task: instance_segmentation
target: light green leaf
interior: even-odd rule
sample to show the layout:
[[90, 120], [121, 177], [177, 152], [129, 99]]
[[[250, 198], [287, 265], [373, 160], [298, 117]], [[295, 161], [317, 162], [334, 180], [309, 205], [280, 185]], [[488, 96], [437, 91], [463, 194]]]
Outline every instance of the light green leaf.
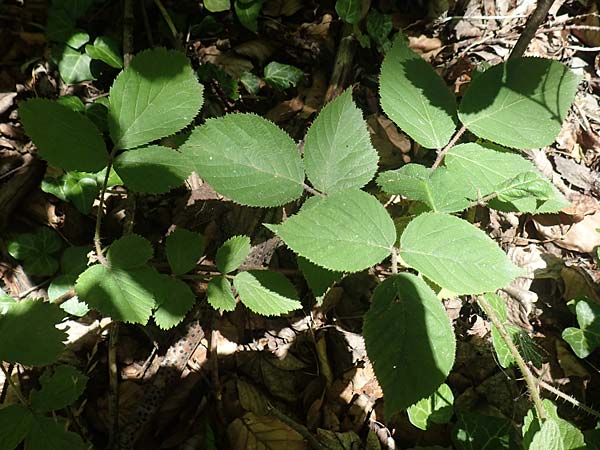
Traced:
[[552, 144], [558, 134], [575, 95], [580, 78], [559, 62], [554, 60], [528, 57], [511, 59], [504, 63], [490, 68], [472, 82], [465, 94], [460, 105], [459, 117], [463, 124], [472, 132], [478, 136], [506, 146], [522, 149], [543, 147]]
[[133, 269], [107, 268], [98, 264], [89, 268], [79, 276], [75, 288], [77, 295], [91, 307], [116, 320], [133, 323], [146, 324], [155, 305], [154, 290], [156, 285], [162, 281], [159, 274], [155, 270], [145, 266]]
[[443, 167], [432, 170], [421, 165], [411, 163], [404, 166], [399, 169], [380, 173], [376, 181], [385, 193], [392, 194], [400, 194], [411, 200], [422, 202], [435, 212], [456, 212], [467, 208], [470, 204], [469, 197], [471, 192], [462, 175], [451, 171]]
[[352, 24], [356, 24], [362, 19], [363, 15], [363, 4], [362, 0], [337, 0], [335, 5], [335, 9], [340, 18], [345, 22]]
[[579, 358], [585, 358], [591, 354], [600, 344], [600, 307], [586, 299], [578, 299], [576, 305], [576, 312], [579, 328], [569, 327], [562, 331], [562, 338], [570, 345], [572, 349]]
[[66, 170], [95, 171], [103, 169], [108, 164], [108, 154], [102, 137], [98, 130], [88, 118], [64, 106], [52, 101], [44, 99], [32, 99], [19, 104], [19, 114], [27, 133], [37, 147], [39, 155], [51, 164]]
[[264, 69], [264, 81], [274, 87], [283, 90], [295, 86], [300, 82], [304, 75], [303, 71], [294, 66], [280, 63], [273, 61], [268, 64]]
[[206, 296], [209, 303], [215, 310], [232, 311], [236, 308], [236, 300], [232, 290], [230, 282], [223, 276], [216, 276], [210, 280], [207, 286]]
[[25, 450], [30, 450], [88, 450], [88, 446], [84, 443], [78, 434], [68, 431], [64, 420], [56, 418], [38, 415], [34, 415], [32, 426], [26, 440]]
[[186, 273], [193, 269], [204, 252], [204, 239], [201, 234], [181, 228], [178, 228], [166, 237], [166, 253], [168, 261], [174, 275], [181, 275]]
[[522, 273], [521, 269], [513, 265], [504, 252], [481, 230], [461, 219], [444, 213], [424, 213], [412, 220], [406, 228], [400, 239], [401, 250], [400, 255], [407, 264], [416, 269], [441, 287], [445, 288], [457, 294], [475, 294], [493, 291], [506, 286], [516, 277]]
[[127, 187], [137, 192], [144, 193], [165, 193], [176, 187], [180, 186], [191, 173], [192, 168], [188, 158], [178, 151], [163, 146], [154, 145], [126, 151], [119, 155], [114, 162], [115, 169]]
[[240, 82], [249, 93], [256, 96], [259, 92], [261, 87], [261, 79], [257, 76], [250, 72], [246, 71], [240, 75]]
[[253, 114], [231, 114], [220, 118], [207, 120], [205, 124], [194, 129], [186, 142], [182, 145], [181, 150], [190, 160], [195, 171], [218, 192], [243, 205], [264, 207], [279, 206], [296, 199], [301, 195], [303, 190], [304, 172], [301, 159], [295, 143], [287, 134], [273, 123]]
[[415, 426], [423, 430], [427, 430], [429, 422], [438, 423], [448, 423], [453, 415], [454, 396], [449, 386], [444, 383], [440, 385], [438, 389], [430, 396], [419, 401], [415, 404], [409, 407], [407, 411], [410, 422]]
[[64, 349], [63, 341], [67, 338], [66, 333], [54, 327], [64, 318], [64, 314], [58, 306], [39, 300], [25, 299], [10, 306], [5, 314], [0, 316], [0, 360], [11, 362], [16, 362], [26, 365], [45, 365], [54, 363]]
[[[68, 275], [60, 275], [54, 278], [48, 288], [48, 297], [51, 302], [74, 288], [77, 279], [77, 275], [70, 274]], [[79, 300], [77, 296], [74, 296], [59, 305], [62, 310], [71, 315], [78, 317], [84, 317], [90, 310], [87, 304]]]
[[452, 441], [456, 450], [512, 450], [521, 448], [517, 443], [514, 437], [514, 432], [511, 420], [500, 417], [487, 416], [475, 413], [468, 413], [466, 412], [459, 415], [460, 422], [455, 425], [452, 431]]
[[[509, 184], [523, 174], [535, 173], [538, 177], [536, 184], [543, 183], [545, 194], [551, 190], [553, 194], [549, 200], [539, 200], [534, 197], [528, 197], [517, 199], [508, 203], [492, 200], [489, 205], [496, 209], [534, 213], [555, 212], [569, 204], [548, 179], [538, 172], [534, 165], [520, 155], [507, 151], [496, 150], [474, 143], [470, 143], [454, 146], [445, 157], [445, 164], [448, 169], [462, 178], [466, 188], [471, 190], [470, 196], [473, 200], [498, 192], [500, 188]], [[526, 176], [533, 178], [533, 174]]]
[[91, 58], [86, 54], [67, 46], [57, 46], [52, 49], [52, 55], [57, 64], [62, 80], [67, 84], [74, 84], [94, 79], [94, 77], [90, 70]]
[[14, 450], [20, 442], [24, 440], [32, 425], [33, 417], [32, 413], [24, 406], [20, 404], [13, 404], [0, 409], [0, 448], [6, 450]]
[[88, 377], [72, 366], [65, 365], [61, 365], [54, 368], [52, 375], [47, 368], [40, 380], [42, 386], [40, 390], [33, 391], [31, 395], [31, 405], [34, 410], [38, 412], [44, 413], [56, 410], [62, 409], [76, 401], [82, 394], [88, 381]]
[[374, 197], [362, 191], [353, 190], [336, 193], [323, 198], [312, 197], [299, 212], [280, 225], [264, 224], [271, 230], [281, 237], [292, 250], [316, 264], [334, 271], [358, 272], [380, 262], [390, 255], [392, 246], [397, 238], [394, 223], [381, 203]]
[[230, 0], [205, 0], [204, 3], [205, 8], [209, 11], [214, 13], [215, 12], [219, 12], [226, 11], [230, 9]]
[[529, 450], [567, 450], [562, 439], [559, 426], [554, 420], [548, 419], [542, 424], [541, 428], [534, 436], [528, 449]]
[[218, 269], [224, 274], [230, 273], [238, 268], [242, 264], [249, 254], [251, 246], [250, 237], [241, 235], [243, 236], [235, 236], [227, 240], [218, 250], [216, 256], [216, 264]]
[[368, 129], [361, 112], [353, 102], [351, 90], [347, 90], [324, 107], [306, 134], [304, 149], [304, 161], [307, 175], [314, 188], [325, 193], [332, 193], [354, 188], [361, 188], [371, 180], [377, 169], [378, 155], [371, 143]]
[[91, 212], [92, 205], [100, 190], [99, 186], [94, 175], [86, 172], [70, 171], [65, 173], [57, 178], [47, 178], [42, 181], [41, 187], [43, 191], [53, 195], [62, 200], [67, 202], [71, 202], [79, 211], [86, 215]]
[[93, 44], [88, 44], [85, 50], [89, 57], [93, 59], [100, 60], [112, 67], [119, 69], [123, 67], [123, 58], [121, 54], [119, 44], [111, 38], [104, 36], [100, 36], [95, 39]]
[[535, 171], [519, 173], [514, 178], [507, 180], [494, 189], [497, 193], [497, 199], [502, 202], [512, 202], [523, 199], [532, 198], [538, 201], [551, 199], [554, 194], [552, 187], [548, 180], [542, 177], [539, 172]]
[[412, 274], [401, 274], [390, 277], [378, 286], [374, 292], [371, 306], [365, 317], [363, 332], [368, 355], [373, 365], [377, 378], [383, 389], [385, 397], [385, 414], [388, 418], [418, 401], [432, 395], [445, 380], [454, 362], [456, 343], [451, 323], [440, 300], [424, 281]]
[[128, 67], [119, 74], [111, 88], [108, 122], [111, 136], [115, 145], [121, 149], [133, 148], [175, 133], [187, 126], [198, 113], [203, 103], [203, 87], [198, 82], [184, 53], [160, 48], [142, 51], [135, 56]]
[[85, 106], [83, 102], [79, 97], [72, 95], [66, 95], [58, 98], [56, 102], [62, 105], [67, 107], [73, 111], [78, 112], [85, 112]]
[[241, 24], [246, 28], [256, 33], [258, 30], [258, 24], [257, 20], [262, 8], [263, 0], [251, 0], [247, 1], [241, 0], [234, 0], [234, 8], [237, 16]]
[[142, 266], [152, 257], [154, 252], [151, 243], [146, 239], [136, 234], [129, 234], [120, 238], [112, 243], [108, 251], [107, 258], [113, 268], [128, 269], [136, 268]]
[[298, 267], [301, 271], [318, 304], [321, 304], [326, 293], [332, 285], [342, 279], [344, 273], [329, 270], [315, 264], [300, 256], [297, 259]]
[[[543, 399], [542, 404], [547, 416], [546, 422], [552, 420], [558, 426], [559, 434], [565, 450], [580, 450], [585, 448], [585, 441], [583, 433], [579, 429], [569, 422], [563, 419], [558, 416], [557, 408], [549, 399]], [[533, 408], [528, 411], [523, 421], [522, 433], [523, 435], [523, 446], [527, 449], [531, 449], [532, 442], [538, 434], [542, 427]], [[537, 447], [539, 450], [543, 447]]]
[[255, 270], [238, 273], [234, 278], [233, 282], [242, 303], [254, 312], [263, 315], [272, 316], [284, 314], [302, 307], [295, 289], [291, 282], [282, 274], [265, 270]]
[[65, 42], [68, 46], [76, 50], [78, 50], [82, 47], [89, 42], [90, 38], [89, 34], [83, 31], [79, 31], [72, 34]]
[[404, 37], [398, 37], [392, 47], [387, 53], [381, 68], [380, 83], [380, 91], [381, 105], [385, 113], [408, 135], [424, 147], [429, 148], [440, 148], [448, 143], [456, 128], [456, 100], [444, 82], [428, 63], [410, 49]]
[[156, 287], [155, 292], [158, 307], [154, 314], [154, 318], [157, 325], [163, 329], [169, 329], [180, 323], [193, 306], [196, 300], [195, 296], [188, 285], [180, 280], [161, 274], [159, 283]]

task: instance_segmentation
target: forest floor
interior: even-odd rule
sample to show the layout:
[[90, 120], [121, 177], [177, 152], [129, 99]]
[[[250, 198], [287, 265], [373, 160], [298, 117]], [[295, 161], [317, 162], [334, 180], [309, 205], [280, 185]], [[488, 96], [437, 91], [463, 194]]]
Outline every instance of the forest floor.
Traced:
[[[532, 404], [517, 369], [500, 367], [491, 346], [489, 321], [470, 298], [444, 300], [457, 336], [456, 362], [447, 382], [454, 394], [454, 419], [420, 430], [403, 413], [386, 422], [383, 417], [383, 395], [366, 354], [361, 326], [380, 273], [390, 270], [386, 265], [346, 277], [331, 288], [319, 306], [300, 276], [292, 253], [279, 247], [269, 264], [293, 278], [306, 308], [282, 317], [268, 318], [254, 314], [240, 304], [232, 313], [218, 314], [201, 305], [206, 333], [174, 388], [169, 393], [136, 448], [147, 450], [163, 448], [310, 448], [306, 436], [313, 436], [327, 449], [450, 447], [459, 412], [472, 412], [508, 418], [518, 425]], [[450, 10], [434, 11], [436, 3], [382, 0], [362, 3], [391, 18], [392, 30], [375, 42], [363, 23], [353, 27], [340, 21], [333, 1], [266, 0], [253, 33], [241, 24], [233, 10], [212, 14], [200, 2], [164, 0], [165, 14], [152, 2], [138, 2], [132, 23], [124, 21], [121, 1], [96, 2], [77, 22], [91, 36], [105, 35], [119, 40], [128, 26], [136, 52], [156, 45], [185, 50], [205, 87], [205, 103], [198, 121], [232, 112], [254, 112], [273, 121], [299, 142], [322, 106], [348, 88], [366, 118], [373, 143], [380, 155], [379, 170], [397, 168], [411, 161], [429, 165], [436, 157], [406, 136], [382, 113], [378, 98], [378, 70], [395, 31], [404, 31], [412, 49], [432, 64], [457, 96], [461, 96], [477, 68], [505, 60], [536, 3], [531, 1], [491, 0], [452, 2]], [[577, 323], [566, 302], [583, 296], [600, 305], [598, 254], [600, 219], [600, 20], [595, 2], [556, 1], [530, 45], [526, 55], [557, 59], [582, 75], [584, 81], [554, 146], [525, 153], [573, 204], [559, 214], [538, 216], [496, 212], [479, 206], [474, 213], [475, 221], [506, 250], [512, 260], [529, 272], [504, 291], [510, 321], [531, 335], [540, 362], [533, 369], [542, 386], [554, 387], [592, 407], [600, 405], [600, 352], [580, 360], [561, 337], [562, 330]], [[75, 96], [87, 105], [105, 96], [118, 70], [106, 66], [98, 69], [93, 80], [64, 84], [51, 55], [53, 48], [44, 31], [50, 7], [43, 1], [0, 0], [0, 287], [13, 298], [46, 297], [52, 277], [33, 277], [7, 252], [6, 243], [12, 236], [46, 226], [55, 229], [69, 246], [91, 244], [97, 200], [86, 212], [42, 188], [42, 180], [57, 176], [38, 156], [20, 125], [17, 106], [25, 98]], [[169, 231], [178, 226], [203, 233], [208, 255], [203, 264], [213, 264], [215, 250], [230, 236], [245, 233], [259, 240], [263, 212], [231, 203], [194, 176], [183, 187], [161, 196], [127, 196], [117, 188], [108, 193], [102, 233], [107, 242], [121, 235], [126, 223], [160, 247]], [[81, 318], [70, 317], [69, 346], [61, 361], [75, 365], [90, 377], [84, 397], [68, 414], [72, 427], [96, 448], [104, 448], [114, 423], [109, 407], [108, 346], [107, 320], [92, 312]], [[123, 421], [140, 401], [177, 331], [163, 332], [158, 327], [121, 324], [117, 345], [119, 416]], [[297, 67], [302, 73], [284, 90], [265, 81], [263, 68], [273, 61]], [[596, 418], [558, 398], [559, 413], [583, 430], [595, 428]], [[25, 392], [38, 385], [41, 371], [34, 367], [11, 366], [13, 376]], [[0, 405], [16, 402], [6, 380], [0, 378]], [[205, 282], [189, 280], [200, 302], [204, 301]], [[164, 253], [157, 252], [155, 263], [165, 263]], [[556, 395], [542, 388], [543, 395], [554, 400]]]

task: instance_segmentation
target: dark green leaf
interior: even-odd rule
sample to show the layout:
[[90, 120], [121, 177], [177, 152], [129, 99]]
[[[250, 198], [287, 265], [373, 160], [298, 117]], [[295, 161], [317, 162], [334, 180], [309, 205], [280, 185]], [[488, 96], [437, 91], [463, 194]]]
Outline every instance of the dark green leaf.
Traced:
[[71, 404], [77, 400], [83, 392], [88, 381], [88, 377], [72, 366], [65, 365], [61, 365], [54, 368], [54, 372], [49, 376], [48, 368], [40, 380], [42, 386], [39, 391], [34, 391], [31, 395], [31, 406], [35, 411], [43, 413], [61, 409]]
[[204, 252], [204, 239], [201, 234], [181, 228], [178, 228], [166, 237], [166, 253], [169, 264], [172, 270], [175, 275], [181, 275], [186, 273], [193, 269]]
[[264, 78], [265, 82], [276, 88], [283, 90], [297, 85], [303, 77], [303, 71], [294, 66], [280, 63], [273, 61], [264, 68]]
[[158, 307], [154, 314], [154, 318], [157, 325], [163, 329], [169, 329], [180, 323], [193, 306], [196, 299], [189, 286], [180, 280], [161, 274], [159, 283], [156, 287], [155, 292]]
[[134, 234], [128, 234], [113, 242], [108, 251], [107, 258], [112, 267], [116, 268], [127, 269], [136, 268], [142, 266], [152, 257], [154, 252], [151, 243], [146, 239], [141, 236]]

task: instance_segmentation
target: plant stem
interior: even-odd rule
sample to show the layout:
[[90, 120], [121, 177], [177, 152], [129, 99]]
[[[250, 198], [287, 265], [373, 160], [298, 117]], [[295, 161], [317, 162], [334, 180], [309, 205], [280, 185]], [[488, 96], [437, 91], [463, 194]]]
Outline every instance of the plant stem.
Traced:
[[546, 419], [546, 415], [539, 392], [536, 380], [526, 364], [512, 340], [508, 332], [487, 301], [483, 296], [479, 296], [477, 301], [492, 322], [496, 327], [501, 337], [509, 349], [510, 353], [514, 358], [524, 378], [529, 390], [539, 419], [542, 421]]
[[512, 59], [522, 57], [534, 36], [537, 30], [543, 22], [547, 15], [554, 1], [555, 0], [538, 0], [536, 8], [529, 18], [520, 36], [507, 59]]
[[315, 196], [325, 197], [326, 195], [323, 193], [322, 193], [311, 187], [305, 183], [303, 183], [303, 189]]
[[5, 376], [6, 380], [13, 389], [19, 400], [24, 406], [29, 407], [29, 405], [26, 399], [22, 393], [20, 389], [14, 382], [11, 377], [11, 373], [10, 375], [4, 366], [4, 365], [1, 361], [0, 363], [0, 367]]
[[104, 256], [101, 245], [101, 223], [103, 215], [104, 201], [109, 177], [115, 155], [117, 150], [117, 146], [114, 146], [110, 154], [105, 176], [102, 186], [100, 194], [99, 204], [96, 216], [96, 220], [94, 238], [94, 244], [98, 260], [104, 267], [110, 267], [110, 265]]
[[396, 247], [392, 247], [391, 252], [391, 269], [393, 275], [398, 274], [398, 250]]
[[442, 163], [444, 158], [447, 153], [456, 143], [460, 138], [466, 131], [466, 126], [462, 125], [460, 129], [456, 132], [450, 141], [438, 154], [436, 159], [431, 168], [434, 169], [438, 167]]
[[597, 418], [600, 418], [600, 413], [593, 409], [580, 402], [576, 399], [564, 393], [558, 389], [549, 384], [542, 380], [538, 380], [538, 384], [543, 388], [554, 394], [558, 397], [567, 402], [571, 403], [572, 405]]
[[154, 4], [155, 3], [164, 19], [172, 34], [173, 38], [177, 38], [178, 33], [176, 28], [168, 12], [165, 8], [160, 0], [154, 0]]

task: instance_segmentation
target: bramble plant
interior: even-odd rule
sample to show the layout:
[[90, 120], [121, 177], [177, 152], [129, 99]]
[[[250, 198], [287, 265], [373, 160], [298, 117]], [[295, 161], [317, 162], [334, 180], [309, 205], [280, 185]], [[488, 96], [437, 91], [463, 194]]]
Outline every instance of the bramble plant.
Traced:
[[[317, 299], [344, 274], [368, 269], [391, 257], [392, 274], [376, 288], [363, 327], [367, 351], [385, 395], [385, 415], [390, 416], [407, 409], [412, 423], [424, 430], [430, 422], [447, 422], [452, 415], [453, 394], [444, 382], [454, 364], [456, 344], [453, 327], [439, 298], [462, 295], [477, 296], [486, 314], [498, 319], [493, 342], [503, 367], [519, 361], [505, 329], [506, 313], [502, 302], [494, 293], [523, 273], [491, 238], [459, 214], [475, 205], [487, 205], [498, 210], [533, 213], [558, 212], [568, 202], [534, 166], [513, 149], [541, 148], [554, 142], [576, 92], [579, 79], [560, 62], [536, 58], [516, 58], [490, 68], [473, 80], [458, 107], [454, 96], [428, 63], [410, 49], [404, 37], [398, 37], [384, 59], [380, 79], [381, 106], [390, 119], [421, 146], [439, 151], [433, 167], [411, 164], [376, 175], [378, 155], [371, 143], [367, 125], [348, 90], [324, 107], [306, 134], [302, 155], [293, 139], [275, 124], [257, 115], [237, 113], [210, 119], [195, 128], [177, 150], [154, 143], [179, 132], [190, 124], [203, 106], [203, 91], [183, 53], [161, 49], [142, 51], [117, 77], [111, 89], [106, 120], [113, 147], [107, 152], [103, 132], [84, 114], [56, 101], [37, 99], [25, 100], [18, 109], [24, 126], [42, 157], [77, 181], [80, 173], [103, 173], [95, 245], [98, 262], [80, 273], [74, 285], [79, 300], [114, 320], [145, 325], [151, 317], [164, 330], [181, 322], [196, 300], [189, 286], [177, 277], [194, 270], [205, 249], [202, 235], [180, 228], [166, 237], [166, 254], [173, 276], [160, 273], [149, 263], [155, 250], [146, 238], [130, 233], [113, 242], [104, 256], [99, 233], [104, 194], [112, 176], [134, 193], [163, 193], [182, 184], [193, 170], [219, 193], [242, 205], [267, 208], [279, 207], [309, 195], [298, 212], [281, 223], [264, 224], [298, 255], [298, 263]], [[249, 236], [233, 236], [217, 251], [216, 264], [221, 274], [209, 280], [206, 299], [216, 310], [234, 310], [237, 298], [256, 314], [281, 315], [302, 307], [294, 286], [282, 273], [265, 270], [238, 270], [251, 249]], [[0, 321], [0, 360], [30, 364], [50, 364], [60, 355], [64, 334], [53, 327], [64, 315], [58, 306], [33, 299], [18, 303], [2, 303], [7, 311]], [[554, 405], [537, 402], [523, 429], [527, 449], [548, 448], [558, 440], [583, 443], [583, 434], [557, 416]], [[453, 438], [458, 448], [484, 448], [468, 441], [481, 426], [502, 441], [505, 423], [478, 424], [478, 416], [463, 415]], [[415, 215], [401, 230], [376, 195], [379, 188], [386, 195], [400, 195], [414, 202]], [[18, 337], [20, 319], [45, 337], [36, 344]], [[456, 144], [467, 129], [478, 139], [472, 142]], [[227, 2], [204, 2], [224, 8]], [[26, 414], [22, 408], [9, 414]], [[90, 202], [81, 203], [89, 212]]]

